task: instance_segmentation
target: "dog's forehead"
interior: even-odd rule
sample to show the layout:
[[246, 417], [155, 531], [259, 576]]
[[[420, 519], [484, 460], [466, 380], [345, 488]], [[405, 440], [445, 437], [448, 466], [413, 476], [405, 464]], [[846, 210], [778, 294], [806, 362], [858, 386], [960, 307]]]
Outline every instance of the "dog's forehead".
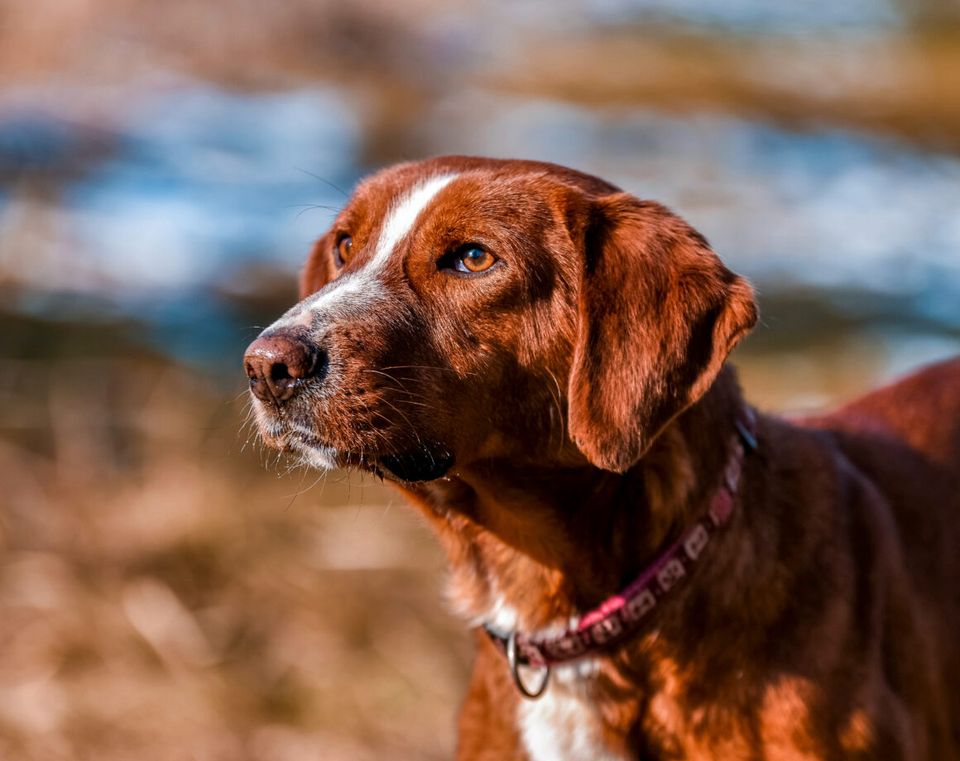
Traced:
[[524, 181], [521, 173], [432, 162], [424, 162], [413, 165], [402, 165], [369, 177], [358, 186], [345, 211], [349, 222], [358, 227], [380, 227], [381, 238], [396, 238], [402, 226], [408, 228], [423, 214], [442, 204], [446, 206], [460, 204], [463, 212], [476, 211], [464, 205], [471, 200], [476, 201], [480, 195], [495, 196], [502, 193], [509, 186]]
[[[603, 180], [558, 165], [524, 160], [505, 160], [452, 156], [394, 166], [384, 169], [361, 182], [329, 232], [335, 247], [345, 235], [353, 240], [353, 258], [325, 286], [296, 305], [279, 322], [312, 325], [318, 315], [340, 315], [390, 300], [390, 285], [404, 281], [397, 274], [406, 275], [405, 262], [410, 251], [434, 250], [443, 245], [458, 245], [484, 239], [518, 241], [517, 233], [526, 230], [530, 237], [543, 231], [544, 225], [559, 217], [551, 207], [562, 193], [577, 191], [593, 197], [615, 192], [619, 189]], [[313, 256], [329, 256], [326, 249], [318, 248]], [[407, 248], [409, 240], [420, 242], [416, 249]]]
[[449, 191], [436, 200], [454, 204], [461, 203], [464, 212], [481, 211], [483, 207], [467, 207], [467, 203], [503, 197], [510, 190], [536, 194], [538, 190], [566, 186], [596, 196], [617, 192], [619, 188], [603, 180], [566, 167], [550, 163], [525, 160], [494, 159], [458, 156], [445, 156], [418, 162], [397, 165], [380, 171], [365, 179], [356, 189], [347, 207], [348, 216], [363, 217], [370, 223], [384, 220], [403, 206], [409, 218], [414, 210], [421, 212], [429, 206], [446, 186], [450, 185]]

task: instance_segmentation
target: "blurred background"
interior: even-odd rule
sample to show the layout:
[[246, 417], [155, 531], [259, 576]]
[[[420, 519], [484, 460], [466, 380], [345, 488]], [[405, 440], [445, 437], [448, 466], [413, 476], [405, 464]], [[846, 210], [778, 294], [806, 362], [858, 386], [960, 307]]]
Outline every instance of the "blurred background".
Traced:
[[430, 536], [388, 487], [337, 473], [321, 478], [260, 450], [244, 420], [247, 407], [240, 358], [245, 345], [295, 299], [295, 276], [306, 253], [361, 175], [388, 162], [450, 152], [547, 159], [600, 175], [639, 195], [664, 201], [689, 219], [759, 291], [764, 321], [735, 357], [750, 397], [768, 410], [805, 411], [841, 400], [927, 361], [960, 352], [960, 4], [946, 0], [597, 0], [336, 1], [330, 0], [0, 0], [0, 759], [263, 759], [443, 759], [453, 752], [455, 715], [470, 663], [468, 635], [442, 602], [443, 561]]

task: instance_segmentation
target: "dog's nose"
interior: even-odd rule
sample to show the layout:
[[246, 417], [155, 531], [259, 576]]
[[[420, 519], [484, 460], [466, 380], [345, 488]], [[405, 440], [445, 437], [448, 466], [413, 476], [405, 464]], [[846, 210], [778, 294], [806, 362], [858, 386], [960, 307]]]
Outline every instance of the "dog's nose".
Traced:
[[305, 379], [317, 377], [323, 372], [325, 364], [322, 352], [299, 335], [289, 332], [276, 332], [260, 336], [247, 348], [244, 358], [244, 367], [250, 382], [251, 391], [260, 400], [277, 404], [288, 401], [295, 395]]

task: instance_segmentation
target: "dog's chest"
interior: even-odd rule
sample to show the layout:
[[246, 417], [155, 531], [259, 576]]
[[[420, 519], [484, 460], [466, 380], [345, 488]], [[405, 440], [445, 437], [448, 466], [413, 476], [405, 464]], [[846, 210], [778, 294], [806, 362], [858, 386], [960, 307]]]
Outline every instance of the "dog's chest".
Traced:
[[557, 670], [552, 683], [544, 695], [539, 699], [522, 701], [518, 709], [518, 724], [523, 743], [532, 761], [627, 761], [628, 756], [611, 748], [605, 740], [602, 719], [583, 688], [582, 683], [578, 684], [575, 676], [563, 674], [562, 670], [573, 669], [568, 666]]
[[[600, 664], [595, 659], [587, 658], [554, 667], [548, 689], [541, 697], [533, 700], [521, 699], [516, 713], [517, 728], [525, 749], [531, 761], [628, 761], [630, 756], [612, 749], [605, 739], [604, 724], [590, 691]], [[460, 611], [477, 622], [491, 625], [495, 630], [509, 632], [518, 628], [519, 617], [515, 608], [502, 595], [497, 594], [486, 610], [479, 616], [460, 603]], [[449, 594], [454, 603], [465, 598], [457, 594], [454, 586]], [[567, 625], [560, 623], [559, 630], [565, 629]], [[549, 636], [550, 632], [540, 632], [544, 636]], [[495, 588], [499, 585], [494, 582], [490, 584]]]

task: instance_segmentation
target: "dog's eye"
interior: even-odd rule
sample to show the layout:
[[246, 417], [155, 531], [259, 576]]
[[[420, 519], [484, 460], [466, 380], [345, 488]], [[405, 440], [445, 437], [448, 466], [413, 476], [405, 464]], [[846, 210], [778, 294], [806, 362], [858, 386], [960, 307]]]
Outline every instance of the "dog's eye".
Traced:
[[350, 258], [352, 246], [352, 238], [348, 235], [342, 235], [337, 240], [335, 248], [335, 256], [338, 266], [342, 266], [348, 262]]
[[469, 244], [457, 250], [453, 265], [457, 271], [468, 273], [479, 273], [490, 269], [497, 260], [495, 256], [476, 245]]

